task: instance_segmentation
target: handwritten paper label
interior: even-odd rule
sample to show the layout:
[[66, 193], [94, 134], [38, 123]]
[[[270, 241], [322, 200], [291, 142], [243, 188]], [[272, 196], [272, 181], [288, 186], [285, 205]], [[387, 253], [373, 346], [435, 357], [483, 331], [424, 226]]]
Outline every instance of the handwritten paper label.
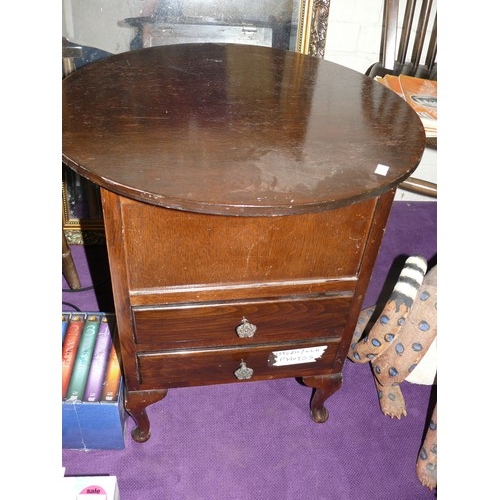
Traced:
[[315, 362], [322, 357], [328, 346], [315, 346], [311, 347], [279, 351], [274, 351], [269, 355], [269, 366], [281, 366]]

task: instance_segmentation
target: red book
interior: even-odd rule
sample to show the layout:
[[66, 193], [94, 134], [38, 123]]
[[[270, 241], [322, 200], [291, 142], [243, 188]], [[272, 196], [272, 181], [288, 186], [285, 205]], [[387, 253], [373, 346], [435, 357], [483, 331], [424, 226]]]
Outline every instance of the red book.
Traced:
[[107, 367], [103, 389], [101, 397], [101, 402], [115, 402], [118, 400], [118, 396], [121, 379], [121, 370], [118, 356], [114, 344], [112, 344], [108, 360]]
[[81, 313], [82, 314], [72, 314], [70, 322], [68, 326], [62, 348], [62, 398], [64, 401], [70, 381], [79, 343], [82, 333], [85, 321], [85, 314]]

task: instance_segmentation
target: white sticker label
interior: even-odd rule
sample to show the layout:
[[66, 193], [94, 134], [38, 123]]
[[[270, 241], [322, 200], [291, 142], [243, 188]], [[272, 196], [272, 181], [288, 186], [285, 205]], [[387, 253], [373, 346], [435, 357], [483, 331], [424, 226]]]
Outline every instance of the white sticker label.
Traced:
[[385, 165], [379, 164], [378, 164], [375, 170], [375, 173], [381, 175], [386, 176], [389, 170], [389, 167]]
[[328, 346], [315, 346], [305, 348], [280, 351], [273, 351], [269, 357], [269, 366], [281, 366], [315, 362], [322, 357]]

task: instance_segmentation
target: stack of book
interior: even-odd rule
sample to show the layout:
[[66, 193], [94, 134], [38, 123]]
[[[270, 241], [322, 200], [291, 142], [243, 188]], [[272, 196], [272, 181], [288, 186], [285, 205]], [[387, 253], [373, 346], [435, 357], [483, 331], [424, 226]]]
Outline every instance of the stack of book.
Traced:
[[63, 414], [63, 447], [75, 449], [107, 449], [124, 448], [123, 440], [125, 413], [123, 409], [122, 378], [118, 354], [113, 341], [113, 335], [115, 328], [115, 315], [105, 313], [85, 313], [62, 312], [62, 392]]
[[424, 127], [427, 138], [437, 138], [437, 82], [435, 81], [405, 75], [393, 76], [388, 74], [383, 77], [375, 77], [375, 80], [392, 90], [407, 102], [414, 110], [420, 118]]
[[74, 402], [94, 402], [98, 401], [107, 402], [117, 401], [121, 377], [120, 366], [116, 350], [113, 343], [114, 316], [102, 313], [62, 313], [62, 333], [63, 337], [62, 350], [62, 399]]

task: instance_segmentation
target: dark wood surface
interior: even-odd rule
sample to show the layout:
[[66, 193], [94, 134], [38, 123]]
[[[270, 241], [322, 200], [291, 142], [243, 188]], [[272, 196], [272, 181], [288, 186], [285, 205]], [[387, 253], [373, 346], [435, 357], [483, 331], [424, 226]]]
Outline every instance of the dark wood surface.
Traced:
[[[387, 221], [396, 188], [417, 166], [425, 146], [424, 130], [417, 116], [399, 97], [362, 74], [308, 56], [261, 47], [207, 44], [158, 47], [119, 55], [87, 67], [65, 79], [63, 86], [63, 159], [70, 167], [100, 185], [124, 380], [126, 408], [138, 426], [132, 431], [135, 441], [146, 441], [151, 433], [146, 407], [165, 397], [169, 388], [300, 376], [313, 390], [309, 412], [316, 423], [329, 419], [325, 402], [342, 384], [342, 369]], [[318, 359], [277, 365], [274, 354], [317, 347], [326, 349]], [[238, 326], [246, 321], [257, 327], [250, 337], [238, 336]], [[242, 365], [254, 371], [249, 379], [239, 378]], [[388, 166], [387, 175], [374, 173], [379, 164]]]
[[[364, 75], [330, 62], [296, 53], [254, 46], [209, 44], [187, 44], [151, 48], [116, 55], [83, 68], [63, 80], [63, 160], [83, 176], [110, 190], [132, 198], [167, 207], [207, 213], [257, 215], [290, 214], [329, 209], [384, 192], [410, 175], [419, 163], [425, 142], [424, 130], [415, 113], [391, 92]], [[386, 176], [374, 174], [378, 163], [390, 167]], [[381, 105], [390, 111], [390, 116], [380, 110]]]

